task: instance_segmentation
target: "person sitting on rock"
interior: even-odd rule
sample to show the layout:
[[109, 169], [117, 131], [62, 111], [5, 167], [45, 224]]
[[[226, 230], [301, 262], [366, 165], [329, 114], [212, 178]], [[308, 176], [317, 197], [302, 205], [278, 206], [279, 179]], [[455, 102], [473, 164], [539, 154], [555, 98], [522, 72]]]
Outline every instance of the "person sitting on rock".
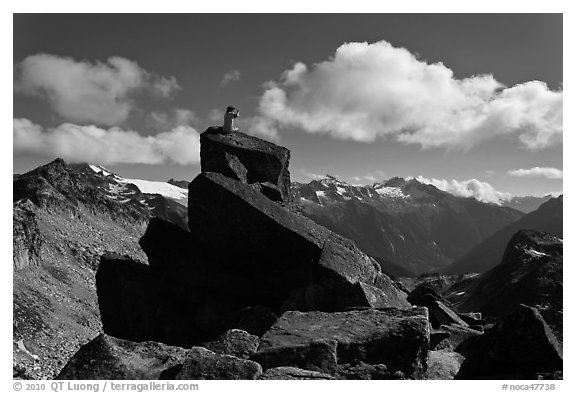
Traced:
[[231, 133], [235, 131], [238, 131], [238, 129], [234, 127], [234, 119], [238, 117], [239, 115], [240, 110], [235, 108], [231, 106], [228, 106], [225, 113], [224, 118], [223, 132], [226, 133]]

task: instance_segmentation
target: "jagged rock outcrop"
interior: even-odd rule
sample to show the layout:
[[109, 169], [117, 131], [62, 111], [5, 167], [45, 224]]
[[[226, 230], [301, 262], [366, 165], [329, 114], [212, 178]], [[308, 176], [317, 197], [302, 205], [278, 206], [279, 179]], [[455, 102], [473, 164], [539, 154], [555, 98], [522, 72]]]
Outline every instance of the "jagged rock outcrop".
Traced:
[[331, 313], [317, 312], [302, 312], [292, 311], [286, 312], [262, 338], [258, 351], [252, 358], [261, 364], [264, 369], [282, 366], [292, 366], [334, 375], [340, 365], [351, 363], [363, 362], [374, 365], [383, 363], [390, 369], [403, 372], [410, 377], [418, 377], [425, 371], [430, 334], [426, 310], [422, 308], [403, 310], [390, 308]]
[[563, 366], [562, 350], [556, 338], [536, 308], [521, 305], [482, 335], [470, 338], [458, 346], [457, 351], [464, 355], [466, 359], [463, 363], [457, 375], [457, 379], [474, 379], [492, 377], [517, 376], [513, 379], [523, 379], [519, 376], [539, 373], [561, 371]]
[[455, 349], [463, 342], [469, 338], [478, 336], [482, 334], [482, 332], [471, 328], [456, 324], [450, 325], [443, 325], [431, 331], [430, 346], [430, 350]]
[[[216, 173], [202, 173], [194, 179], [189, 188], [189, 213], [190, 231], [209, 252], [222, 272], [236, 272], [238, 276], [250, 278], [244, 288], [239, 288], [236, 300], [244, 298], [248, 304], [264, 299], [273, 307], [277, 307], [297, 289], [310, 293], [310, 297], [303, 296], [304, 304], [297, 305], [297, 309], [334, 311], [342, 308], [333, 295], [349, 286], [359, 283], [374, 286], [380, 273], [379, 267], [373, 260], [356, 248], [352, 242], [337, 235], [307, 219], [283, 208], [246, 185]], [[388, 306], [408, 306], [403, 293], [396, 288], [388, 286], [386, 290], [394, 292]], [[378, 291], [371, 291], [371, 297]], [[239, 280], [235, 285], [243, 284]]]
[[43, 243], [41, 231], [39, 230], [35, 212], [31, 201], [26, 200], [15, 203], [13, 213], [13, 266], [15, 271], [24, 269], [32, 265], [37, 265], [40, 259], [41, 249]]
[[262, 373], [262, 369], [259, 364], [249, 360], [239, 358], [229, 355], [218, 354], [202, 347], [192, 347], [187, 353], [181, 370], [178, 374], [175, 379], [194, 380], [250, 380], [257, 379]]
[[252, 185], [269, 198], [275, 201], [286, 203], [290, 201], [290, 178], [289, 169], [290, 151], [285, 148], [249, 135], [238, 132], [223, 134], [220, 127], [211, 127], [201, 134], [201, 172], [215, 172], [244, 183]]
[[101, 334], [89, 342], [82, 346], [78, 352], [72, 357], [60, 373], [57, 378], [65, 380], [143, 380], [174, 379], [184, 361], [187, 350], [183, 348], [170, 346], [155, 342], [143, 342], [139, 343], [118, 339], [105, 334]]
[[468, 324], [458, 316], [456, 312], [451, 308], [452, 306], [450, 302], [431, 288], [424, 284], [418, 286], [408, 295], [407, 299], [413, 306], [422, 306], [428, 308], [430, 321], [433, 327], [436, 328], [442, 325], [459, 324], [459, 325], [468, 326]]
[[198, 307], [197, 303], [191, 303], [189, 299], [181, 295], [182, 291], [166, 278], [154, 271], [148, 266], [134, 261], [127, 257], [111, 254], [107, 254], [102, 257], [96, 276], [96, 283], [99, 307], [104, 332], [112, 336], [132, 341], [158, 341], [166, 344], [184, 347], [189, 347], [198, 341], [201, 335], [195, 323], [194, 306]]
[[500, 318], [509, 313], [520, 304], [536, 307], [561, 341], [563, 334], [563, 240], [546, 233], [529, 230], [523, 230], [516, 233], [509, 242], [500, 265], [481, 275], [467, 285], [454, 290], [465, 293], [459, 301], [458, 307], [459, 311], [479, 311], [487, 316]]

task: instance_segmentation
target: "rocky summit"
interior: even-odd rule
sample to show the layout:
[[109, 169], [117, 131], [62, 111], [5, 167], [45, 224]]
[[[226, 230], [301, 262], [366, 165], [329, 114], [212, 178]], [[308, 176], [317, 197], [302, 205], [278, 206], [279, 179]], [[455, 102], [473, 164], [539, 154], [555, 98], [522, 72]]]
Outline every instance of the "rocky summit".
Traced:
[[[498, 372], [491, 364], [495, 364], [508, 374], [537, 375], [562, 371], [561, 347], [538, 310], [523, 306], [488, 322], [477, 309], [463, 310], [444, 287], [455, 280], [441, 280], [445, 285], [415, 283], [408, 288], [382, 271], [381, 263], [362, 251], [354, 242], [304, 216], [290, 200], [289, 150], [243, 133], [222, 134], [218, 128], [208, 129], [201, 137], [202, 172], [188, 184], [187, 219], [169, 222], [168, 217], [151, 217], [138, 243], [148, 262], [144, 264], [133, 255], [114, 252], [101, 253], [95, 278], [99, 313], [103, 332], [80, 348], [58, 375], [62, 379], [203, 379], [257, 380], [432, 379], [489, 377]], [[42, 245], [42, 238], [26, 235], [34, 232], [34, 210], [21, 209], [17, 257], [14, 263], [22, 267], [32, 264], [37, 255], [27, 245]], [[531, 264], [525, 254], [561, 254], [553, 239], [521, 237], [536, 242], [528, 247], [510, 249], [506, 267]], [[55, 195], [63, 207], [70, 206], [70, 197]], [[536, 248], [543, 241], [548, 248]]]
[[249, 184], [272, 200], [285, 203], [290, 201], [290, 176], [289, 169], [290, 151], [285, 148], [249, 135], [240, 132], [228, 133], [222, 133], [222, 127], [211, 127], [201, 134], [201, 172], [215, 172], [244, 183]]

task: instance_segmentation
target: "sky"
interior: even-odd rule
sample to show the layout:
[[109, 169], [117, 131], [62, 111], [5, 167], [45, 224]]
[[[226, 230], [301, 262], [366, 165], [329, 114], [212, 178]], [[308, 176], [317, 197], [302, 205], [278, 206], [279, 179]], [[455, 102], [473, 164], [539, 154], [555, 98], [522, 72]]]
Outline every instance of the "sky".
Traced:
[[211, 125], [222, 124], [223, 111], [229, 104], [241, 109], [239, 129], [290, 148], [292, 180], [306, 182], [329, 173], [352, 184], [369, 184], [396, 176], [413, 177], [453, 193], [491, 202], [514, 195], [538, 195], [562, 191], [563, 76], [562, 71], [562, 14], [186, 14], [136, 15], [14, 14], [13, 173], [22, 173], [59, 156], [70, 162], [86, 161], [102, 165], [123, 177], [156, 180], [192, 180], [199, 172], [199, 134]]

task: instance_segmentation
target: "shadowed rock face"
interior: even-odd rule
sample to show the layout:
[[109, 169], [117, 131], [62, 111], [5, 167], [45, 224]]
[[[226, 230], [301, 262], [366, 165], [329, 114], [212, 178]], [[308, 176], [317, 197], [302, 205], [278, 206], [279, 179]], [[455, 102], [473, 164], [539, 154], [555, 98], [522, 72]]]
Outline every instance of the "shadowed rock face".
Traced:
[[[247, 302], [265, 299], [268, 306], [277, 307], [298, 289], [308, 293], [308, 298], [302, 294], [303, 303], [295, 305], [296, 309], [335, 311], [351, 306], [365, 306], [372, 302], [381, 306], [408, 306], [403, 293], [384, 279], [377, 280], [380, 274], [379, 267], [374, 261], [355, 247], [354, 243], [337, 235], [308, 219], [284, 209], [247, 185], [216, 173], [202, 173], [196, 177], [189, 187], [189, 224], [191, 233], [207, 251], [220, 271], [231, 272], [249, 279], [249, 285], [237, 294], [241, 297], [246, 297]], [[336, 288], [344, 290], [349, 286], [358, 283], [376, 286], [390, 294], [388, 303], [376, 292], [363, 287], [357, 290], [368, 294], [360, 304], [339, 304], [333, 295]]]
[[290, 202], [290, 180], [289, 167], [290, 151], [285, 148], [252, 136], [238, 132], [226, 134], [221, 133], [221, 128], [213, 127], [206, 130], [201, 136], [201, 172], [215, 172], [247, 184], [252, 184], [268, 197], [273, 200], [285, 203]]
[[460, 290], [466, 292], [458, 307], [461, 311], [480, 311], [487, 316], [496, 317], [502, 317], [511, 312], [519, 304], [523, 304], [537, 308], [556, 335], [562, 342], [563, 310], [563, 240], [546, 233], [529, 230], [521, 230], [514, 235], [508, 245], [501, 263], [491, 270], [485, 273]]
[[470, 338], [458, 346], [457, 351], [466, 357], [457, 375], [457, 379], [472, 379], [510, 375], [532, 374], [562, 370], [563, 362], [561, 347], [549, 327], [536, 308], [520, 305], [511, 313], [488, 330], [482, 335]]
[[183, 348], [170, 346], [154, 342], [145, 342], [139, 343], [118, 339], [104, 334], [100, 334], [90, 342], [82, 346], [80, 350], [73, 356], [56, 379], [71, 380], [142, 380], [173, 379], [179, 371], [184, 360], [187, 351]]
[[336, 372], [338, 366], [349, 363], [356, 363], [360, 361], [370, 364], [384, 364], [394, 370], [400, 371], [412, 377], [420, 376], [425, 369], [430, 336], [426, 308], [416, 308], [409, 310], [400, 310], [391, 308], [331, 313], [290, 311], [284, 314], [262, 338], [258, 351], [252, 358], [262, 364], [264, 369], [282, 366], [292, 366], [332, 374]]

